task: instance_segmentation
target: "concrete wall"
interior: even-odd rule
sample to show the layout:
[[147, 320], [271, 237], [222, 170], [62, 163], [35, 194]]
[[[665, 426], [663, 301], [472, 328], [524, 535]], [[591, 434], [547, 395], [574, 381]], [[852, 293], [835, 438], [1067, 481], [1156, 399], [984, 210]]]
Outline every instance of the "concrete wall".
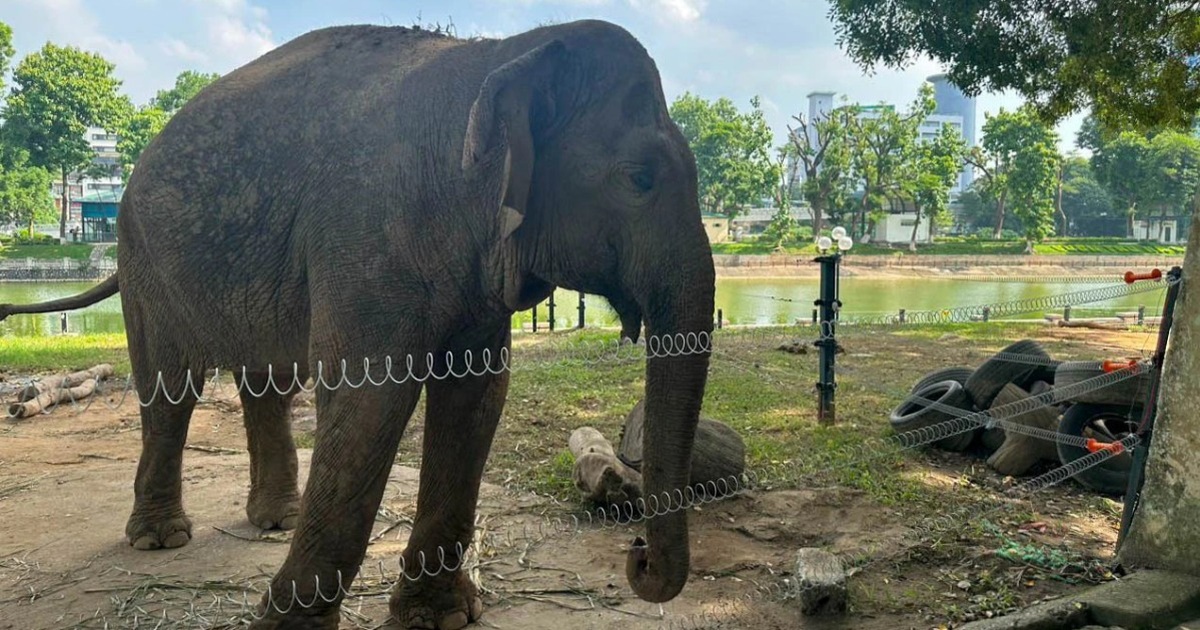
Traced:
[[[876, 243], [908, 243], [912, 240], [913, 224], [917, 218], [915, 214], [907, 213], [903, 214], [890, 214], [875, 223], [875, 228], [872, 233], [871, 242]], [[929, 243], [930, 236], [929, 223], [928, 219], [922, 219], [917, 229], [917, 243]]]

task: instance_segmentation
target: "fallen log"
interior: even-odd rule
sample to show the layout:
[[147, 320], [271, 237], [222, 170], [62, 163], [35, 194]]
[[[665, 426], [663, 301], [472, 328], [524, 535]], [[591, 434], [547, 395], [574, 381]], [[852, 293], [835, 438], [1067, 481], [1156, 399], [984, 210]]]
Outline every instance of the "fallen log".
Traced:
[[1068, 321], [1059, 319], [1056, 323], [1057, 327], [1078, 328], [1083, 328], [1104, 330], [1121, 331], [1128, 330], [1128, 326], [1122, 323], [1112, 323], [1096, 321], [1082, 320], [1074, 320]]
[[19, 419], [31, 417], [40, 413], [44, 410], [63, 402], [77, 401], [93, 394], [97, 384], [97, 379], [89, 379], [73, 387], [63, 387], [51, 389], [41, 393], [34, 399], [22, 402], [14, 403], [9, 406], [9, 415]]
[[589, 427], [581, 427], [573, 432], [569, 439], [569, 448], [575, 458], [573, 480], [577, 488], [589, 499], [599, 504], [621, 506], [640, 497], [641, 474], [622, 463], [617, 457], [610, 442], [596, 429]]
[[101, 364], [88, 369], [68, 374], [51, 376], [29, 385], [23, 389], [18, 398], [18, 402], [24, 402], [34, 400], [42, 394], [53, 390], [76, 387], [81, 385], [88, 380], [101, 381], [114, 375], [113, 367], [109, 364]]

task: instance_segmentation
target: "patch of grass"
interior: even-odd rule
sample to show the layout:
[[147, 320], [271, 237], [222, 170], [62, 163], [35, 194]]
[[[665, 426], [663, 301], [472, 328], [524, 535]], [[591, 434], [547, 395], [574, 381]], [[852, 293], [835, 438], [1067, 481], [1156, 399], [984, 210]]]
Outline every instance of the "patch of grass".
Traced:
[[37, 245], [8, 245], [0, 246], [0, 259], [21, 260], [28, 258], [41, 259], [57, 259], [68, 258], [78, 260], [85, 260], [91, 255], [92, 246], [84, 244], [61, 245], [57, 244], [45, 245], [39, 244]]
[[101, 363], [111, 363], [118, 375], [128, 374], [130, 369], [124, 332], [107, 334], [33, 336], [0, 336], [0, 369], [16, 373], [32, 374], [86, 369]]
[[[997, 240], [956, 237], [936, 238], [934, 243], [918, 243], [915, 252], [910, 251], [907, 243], [897, 243], [889, 245], [876, 245], [868, 243], [856, 243], [849, 255], [870, 256], [942, 255], [952, 256], [1010, 255], [1015, 256], [1026, 256], [1026, 243], [1022, 240], [1003, 239]], [[1102, 256], [1183, 256], [1186, 247], [1179, 245], [1162, 245], [1150, 242], [1136, 242], [1119, 239], [1055, 239], [1034, 245], [1034, 253], [1038, 255], [1064, 256], [1075, 255]], [[769, 242], [753, 240], [712, 244], [713, 253], [721, 255], [762, 255], [775, 254], [798, 255], [814, 255], [818, 253], [815, 245], [810, 243], [785, 247], [777, 251]]]

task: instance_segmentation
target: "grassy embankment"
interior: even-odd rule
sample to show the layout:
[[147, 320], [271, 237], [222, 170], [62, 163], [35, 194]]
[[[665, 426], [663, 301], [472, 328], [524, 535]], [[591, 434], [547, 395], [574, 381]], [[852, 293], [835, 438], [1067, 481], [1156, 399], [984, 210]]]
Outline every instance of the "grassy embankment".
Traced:
[[[1082, 238], [1078, 239], [1051, 239], [1034, 246], [1035, 255], [1058, 256], [1183, 256], [1185, 249], [1182, 245], [1163, 245], [1147, 242], [1135, 242], [1124, 239], [1100, 238]], [[932, 244], [920, 244], [915, 254], [920, 255], [974, 256], [983, 255], [1024, 255], [1025, 245], [1024, 241], [1005, 240], [957, 239], [949, 238], [939, 240]], [[782, 252], [776, 252], [769, 243], [755, 241], [734, 243], [719, 243], [713, 245], [713, 252], [717, 254], [762, 255], [776, 253], [796, 255], [815, 255], [818, 249], [812, 244], [784, 248]], [[900, 256], [912, 254], [904, 243], [888, 247], [856, 243], [851, 252], [856, 255], [879, 255]]]

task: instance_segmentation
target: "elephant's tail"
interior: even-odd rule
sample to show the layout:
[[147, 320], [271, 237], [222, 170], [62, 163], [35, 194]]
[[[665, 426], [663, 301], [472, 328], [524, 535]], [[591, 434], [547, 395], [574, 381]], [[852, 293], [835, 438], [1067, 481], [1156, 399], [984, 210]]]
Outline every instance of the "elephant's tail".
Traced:
[[50, 301], [24, 305], [10, 304], [0, 304], [0, 322], [12, 314], [31, 314], [73, 310], [89, 306], [118, 293], [119, 289], [118, 275], [114, 273], [99, 284], [86, 292], [77, 295]]

